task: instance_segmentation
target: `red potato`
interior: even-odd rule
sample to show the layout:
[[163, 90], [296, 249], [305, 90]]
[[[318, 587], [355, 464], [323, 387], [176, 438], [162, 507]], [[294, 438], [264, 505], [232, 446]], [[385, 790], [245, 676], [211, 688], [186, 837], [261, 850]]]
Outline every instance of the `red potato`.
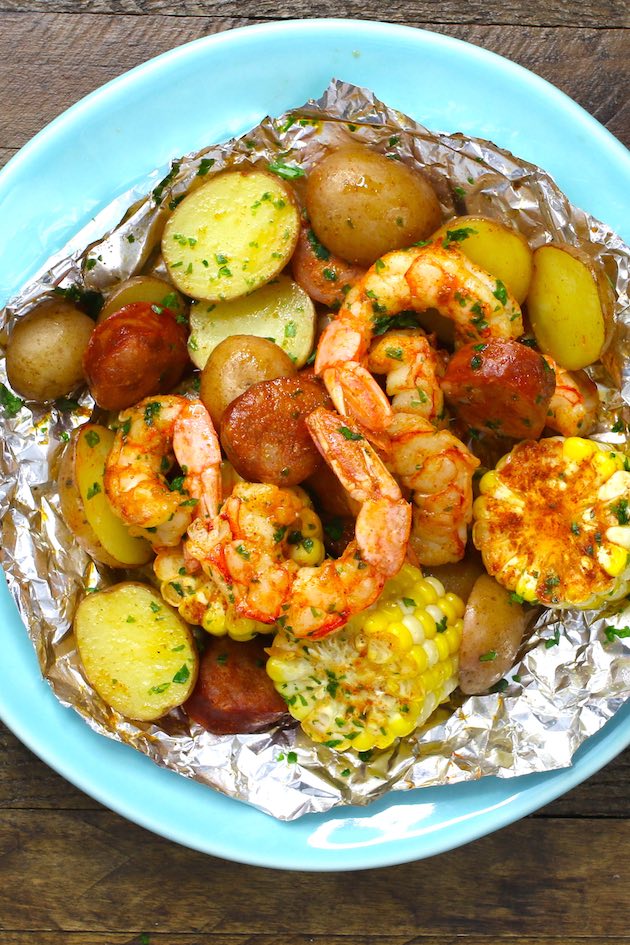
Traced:
[[269, 642], [268, 638], [260, 636], [246, 642], [237, 642], [227, 636], [212, 638], [202, 658], [195, 688], [184, 706], [189, 717], [214, 734], [245, 734], [259, 731], [285, 720], [288, 716], [285, 703], [276, 691], [273, 683], [265, 671], [267, 657], [264, 648]]
[[91, 336], [84, 358], [84, 368], [89, 388], [98, 406], [108, 410], [120, 410], [135, 404], [146, 396], [170, 391], [180, 380], [189, 363], [186, 329], [169, 309], [143, 302], [137, 302], [125, 306], [97, 326]]
[[483, 344], [468, 344], [459, 349], [450, 360], [441, 384], [446, 400], [464, 423], [473, 428], [493, 431], [499, 435], [522, 439], [539, 437], [545, 425], [549, 404], [555, 389], [555, 374], [541, 355], [526, 346], [515, 341], [495, 339]]
[[341, 305], [349, 288], [357, 282], [365, 273], [365, 269], [351, 264], [332, 254], [320, 243], [310, 227], [302, 227], [291, 262], [294, 279], [312, 299], [334, 309]]
[[285, 486], [297, 485], [312, 474], [322, 461], [308, 431], [305, 419], [317, 407], [331, 405], [323, 384], [316, 380], [299, 376], [279, 378], [254, 384], [226, 408], [221, 421], [220, 438], [224, 451], [237, 472], [247, 480]]

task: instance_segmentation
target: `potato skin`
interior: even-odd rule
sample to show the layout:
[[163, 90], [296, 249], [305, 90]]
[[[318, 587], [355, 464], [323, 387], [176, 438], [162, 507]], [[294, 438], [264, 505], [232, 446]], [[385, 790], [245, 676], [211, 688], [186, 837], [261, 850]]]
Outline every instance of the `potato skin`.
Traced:
[[220, 343], [212, 352], [201, 374], [199, 395], [210, 414], [214, 424], [218, 428], [225, 410], [229, 404], [254, 384], [280, 377], [295, 377], [297, 370], [290, 357], [276, 344], [266, 339], [251, 335], [232, 335]]
[[276, 691], [273, 683], [265, 671], [266, 655], [265, 650], [266, 638], [258, 637], [246, 642], [237, 642], [228, 637], [212, 638], [201, 660], [196, 686], [184, 707], [189, 717], [212, 733], [217, 735], [254, 733], [288, 719], [285, 703]]
[[313, 229], [320, 242], [330, 251], [343, 259], [367, 268], [383, 254], [391, 250], [408, 246], [431, 235], [441, 223], [441, 207], [432, 186], [421, 173], [400, 162], [391, 160], [364, 146], [350, 146], [335, 150], [316, 165], [309, 175], [306, 188], [306, 206]]
[[187, 316], [187, 307], [181, 295], [171, 284], [156, 276], [143, 275], [130, 278], [116, 285], [110, 292], [101, 311], [97, 320], [99, 324], [124, 307], [135, 302], [146, 302], [160, 306], [166, 306], [175, 314], [183, 317]]
[[285, 486], [296, 485], [312, 474], [322, 461], [307, 429], [305, 418], [318, 406], [331, 406], [325, 387], [318, 381], [301, 376], [293, 378], [280, 378], [255, 384], [228, 406], [223, 415], [220, 433], [221, 443], [232, 465], [246, 480]]
[[93, 397], [99, 406], [108, 410], [120, 410], [135, 404], [146, 396], [170, 391], [179, 381], [189, 363], [186, 331], [169, 309], [161, 308], [158, 313], [150, 303], [136, 302], [124, 307], [97, 326], [92, 335], [84, 357], [85, 374]]
[[66, 300], [50, 300], [41, 303], [16, 324], [9, 338], [6, 357], [7, 374], [10, 385], [17, 393], [28, 400], [41, 401], [53, 400], [69, 394], [78, 388], [85, 380], [83, 362], [84, 353], [94, 329], [94, 321]]
[[498, 681], [514, 664], [515, 658], [529, 622], [529, 612], [520, 604], [512, 600], [510, 593], [488, 574], [483, 574], [475, 582], [466, 606], [463, 621], [463, 635], [459, 658], [459, 683], [461, 691], [466, 694], [475, 694], [484, 692]]
[[515, 341], [494, 339], [485, 344], [468, 344], [459, 349], [450, 361], [440, 384], [446, 399], [465, 423], [472, 428], [492, 430], [495, 434], [522, 439], [539, 437], [545, 425], [549, 403], [555, 389], [555, 374], [542, 356], [530, 348]]

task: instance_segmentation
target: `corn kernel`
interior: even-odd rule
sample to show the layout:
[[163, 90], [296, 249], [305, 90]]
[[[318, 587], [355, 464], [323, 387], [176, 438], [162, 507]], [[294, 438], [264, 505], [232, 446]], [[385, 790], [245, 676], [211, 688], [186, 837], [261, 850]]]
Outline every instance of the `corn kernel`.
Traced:
[[256, 634], [256, 630], [257, 626], [256, 621], [248, 618], [238, 618], [232, 617], [228, 614], [226, 618], [226, 629], [232, 638], [242, 641], [251, 640]]
[[599, 562], [603, 568], [610, 576], [615, 577], [619, 575], [625, 570], [628, 560], [628, 552], [623, 548], [618, 545], [611, 545], [607, 548], [601, 547], [598, 550], [597, 555]]
[[403, 617], [402, 622], [409, 631], [413, 639], [414, 644], [420, 644], [424, 641], [425, 635], [422, 625], [416, 616], [412, 614], [407, 614]]
[[563, 457], [568, 460], [579, 462], [591, 456], [598, 451], [598, 445], [592, 441], [578, 437], [568, 437], [563, 444]]
[[452, 605], [455, 610], [456, 614], [456, 619], [463, 617], [465, 609], [465, 605], [462, 599], [457, 595], [451, 592], [449, 592], [445, 595], [445, 599]]
[[371, 614], [365, 619], [364, 630], [367, 633], [377, 633], [386, 629], [390, 622], [390, 618], [379, 609], [379, 610]]
[[615, 459], [608, 454], [601, 451], [598, 451], [593, 457], [592, 463], [597, 472], [604, 480], [608, 480], [613, 473], [617, 471], [618, 467]]
[[445, 633], [441, 635], [442, 639], [445, 640], [448, 648], [448, 656], [458, 651], [461, 641], [461, 634], [455, 628], [455, 624], [454, 626], [449, 627]]
[[527, 572], [524, 572], [518, 580], [515, 591], [521, 597], [526, 601], [531, 602], [536, 601], [537, 587], [537, 580]]
[[486, 497], [480, 494], [473, 502], [473, 515], [476, 521], [481, 520], [489, 515], [488, 501]]
[[276, 682], [291, 682], [301, 678], [310, 672], [310, 664], [304, 660], [299, 658], [295, 659], [287, 658], [284, 659], [272, 656], [267, 660], [266, 667], [266, 671], [270, 678]]
[[428, 667], [428, 658], [423, 646], [417, 645], [412, 648], [410, 655], [417, 665], [418, 674], [423, 674]]
[[499, 486], [500, 482], [498, 475], [494, 470], [492, 470], [485, 473], [481, 478], [479, 482], [479, 492], [483, 495], [493, 495]]
[[425, 606], [428, 604], [435, 603], [439, 597], [432, 585], [425, 579], [424, 579], [415, 583], [412, 589], [411, 596], [416, 602], [419, 605]]
[[624, 526], [613, 526], [607, 529], [606, 534], [606, 539], [615, 545], [618, 545], [630, 552], [630, 526], [626, 525]]
[[425, 639], [432, 639], [436, 634], [436, 623], [432, 616], [424, 609], [417, 608], [414, 614], [422, 626], [422, 629], [424, 633]]
[[381, 609], [390, 621], [399, 621], [403, 618], [403, 613], [400, 607], [394, 601], [387, 601], [381, 605]]
[[299, 516], [301, 524], [301, 532], [306, 537], [323, 539], [323, 530], [320, 518], [312, 509], [306, 508], [300, 512]]
[[353, 739], [352, 744], [355, 750], [360, 751], [365, 751], [370, 749], [374, 743], [373, 737], [367, 729], [363, 729], [356, 738]]
[[424, 580], [433, 588], [438, 598], [445, 596], [445, 589], [442, 583], [438, 579], [430, 575], [426, 576]]
[[388, 728], [390, 733], [394, 738], [399, 737], [403, 737], [410, 733], [415, 726], [415, 720], [409, 717], [409, 713], [399, 713], [391, 716], [388, 722]]
[[320, 565], [324, 559], [325, 555], [325, 549], [322, 541], [318, 538], [309, 538], [306, 548], [303, 541], [297, 545], [291, 545], [290, 555], [293, 561], [301, 567], [316, 567]]
[[439, 599], [437, 605], [442, 612], [446, 617], [449, 624], [454, 623], [457, 618], [457, 613], [452, 603], [445, 597]]
[[449, 654], [449, 646], [448, 639], [445, 639], [445, 633], [441, 633], [436, 635], [433, 641], [437, 648], [439, 661], [442, 661], [448, 658]]
[[411, 633], [402, 621], [397, 621], [390, 624], [385, 633], [387, 636], [391, 637], [391, 644], [397, 651], [402, 653], [410, 651], [414, 645], [414, 641]]
[[203, 617], [202, 626], [205, 631], [215, 636], [222, 636], [227, 633], [226, 618], [225, 610], [221, 604], [217, 603], [212, 603], [207, 609]]

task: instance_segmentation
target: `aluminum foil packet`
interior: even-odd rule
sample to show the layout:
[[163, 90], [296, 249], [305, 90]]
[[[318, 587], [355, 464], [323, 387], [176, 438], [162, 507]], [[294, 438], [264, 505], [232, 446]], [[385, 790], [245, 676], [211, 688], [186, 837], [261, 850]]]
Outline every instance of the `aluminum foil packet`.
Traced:
[[[125, 577], [93, 562], [77, 545], [60, 515], [56, 480], [60, 454], [70, 430], [90, 419], [95, 404], [88, 393], [50, 405], [19, 404], [8, 391], [3, 355], [0, 364], [0, 444], [0, 502], [2, 562], [10, 591], [37, 652], [42, 673], [62, 704], [78, 711], [96, 732], [132, 745], [160, 764], [286, 821], [346, 804], [365, 804], [387, 792], [471, 780], [490, 775], [506, 778], [568, 766], [577, 748], [612, 717], [630, 693], [630, 640], [614, 633], [630, 624], [630, 606], [626, 600], [603, 612], [547, 611], [540, 616], [516, 666], [491, 694], [456, 700], [440, 709], [423, 729], [383, 751], [337, 753], [306, 738], [298, 727], [281, 728], [258, 735], [212, 736], [177, 710], [155, 723], [131, 723], [106, 706], [85, 680], [72, 637], [73, 613], [86, 588], [103, 588]], [[630, 314], [628, 292], [630, 249], [606, 226], [572, 205], [547, 173], [487, 141], [458, 134], [434, 133], [377, 100], [369, 91], [333, 80], [321, 98], [276, 118], [267, 118], [245, 135], [174, 161], [169, 171], [148, 173], [144, 196], [136, 189], [118, 197], [49, 262], [45, 270], [0, 313], [0, 339], [4, 344], [14, 323], [56, 289], [95, 292], [153, 266], [164, 220], [193, 182], [229, 167], [276, 161], [308, 170], [334, 146], [360, 142], [422, 168], [432, 180], [446, 217], [477, 212], [516, 225], [534, 247], [555, 239], [579, 246], [603, 266], [616, 291], [615, 336], [603, 364], [590, 369], [600, 388], [603, 406], [594, 438], [626, 450], [630, 395]]]

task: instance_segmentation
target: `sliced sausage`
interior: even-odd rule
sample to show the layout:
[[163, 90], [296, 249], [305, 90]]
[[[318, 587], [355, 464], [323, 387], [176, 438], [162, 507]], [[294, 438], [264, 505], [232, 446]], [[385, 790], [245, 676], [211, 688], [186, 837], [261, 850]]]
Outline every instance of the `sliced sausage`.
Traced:
[[549, 403], [555, 388], [555, 374], [541, 355], [527, 346], [515, 341], [494, 339], [486, 343], [468, 344], [459, 349], [450, 360], [441, 384], [446, 400], [462, 420], [470, 427], [480, 430], [490, 430], [499, 435], [520, 439], [539, 438], [545, 425]]
[[178, 323], [173, 312], [164, 307], [143, 302], [128, 304], [96, 326], [91, 336], [84, 358], [84, 367], [88, 385], [97, 405], [108, 410], [119, 410], [133, 405], [147, 396], [170, 391], [179, 381], [190, 363], [187, 348], [187, 332], [184, 326]]
[[258, 636], [247, 642], [239, 642], [227, 637], [212, 637], [201, 661], [198, 678], [194, 690], [184, 706], [189, 717], [214, 734], [242, 734], [260, 731], [288, 718], [286, 706], [265, 670], [267, 657], [264, 648], [271, 641], [265, 636]]
[[307, 293], [311, 298], [331, 308], [338, 308], [342, 303], [349, 288], [363, 276], [366, 271], [362, 268], [351, 264], [330, 253], [326, 248], [321, 245], [309, 227], [302, 227], [296, 248], [291, 261], [293, 276], [295, 280]]
[[220, 439], [228, 458], [239, 474], [249, 481], [286, 486], [296, 485], [312, 474], [322, 461], [308, 431], [305, 419], [317, 406], [331, 406], [325, 387], [318, 380], [300, 376], [292, 378], [285, 377], [254, 384], [225, 409], [221, 422]]

